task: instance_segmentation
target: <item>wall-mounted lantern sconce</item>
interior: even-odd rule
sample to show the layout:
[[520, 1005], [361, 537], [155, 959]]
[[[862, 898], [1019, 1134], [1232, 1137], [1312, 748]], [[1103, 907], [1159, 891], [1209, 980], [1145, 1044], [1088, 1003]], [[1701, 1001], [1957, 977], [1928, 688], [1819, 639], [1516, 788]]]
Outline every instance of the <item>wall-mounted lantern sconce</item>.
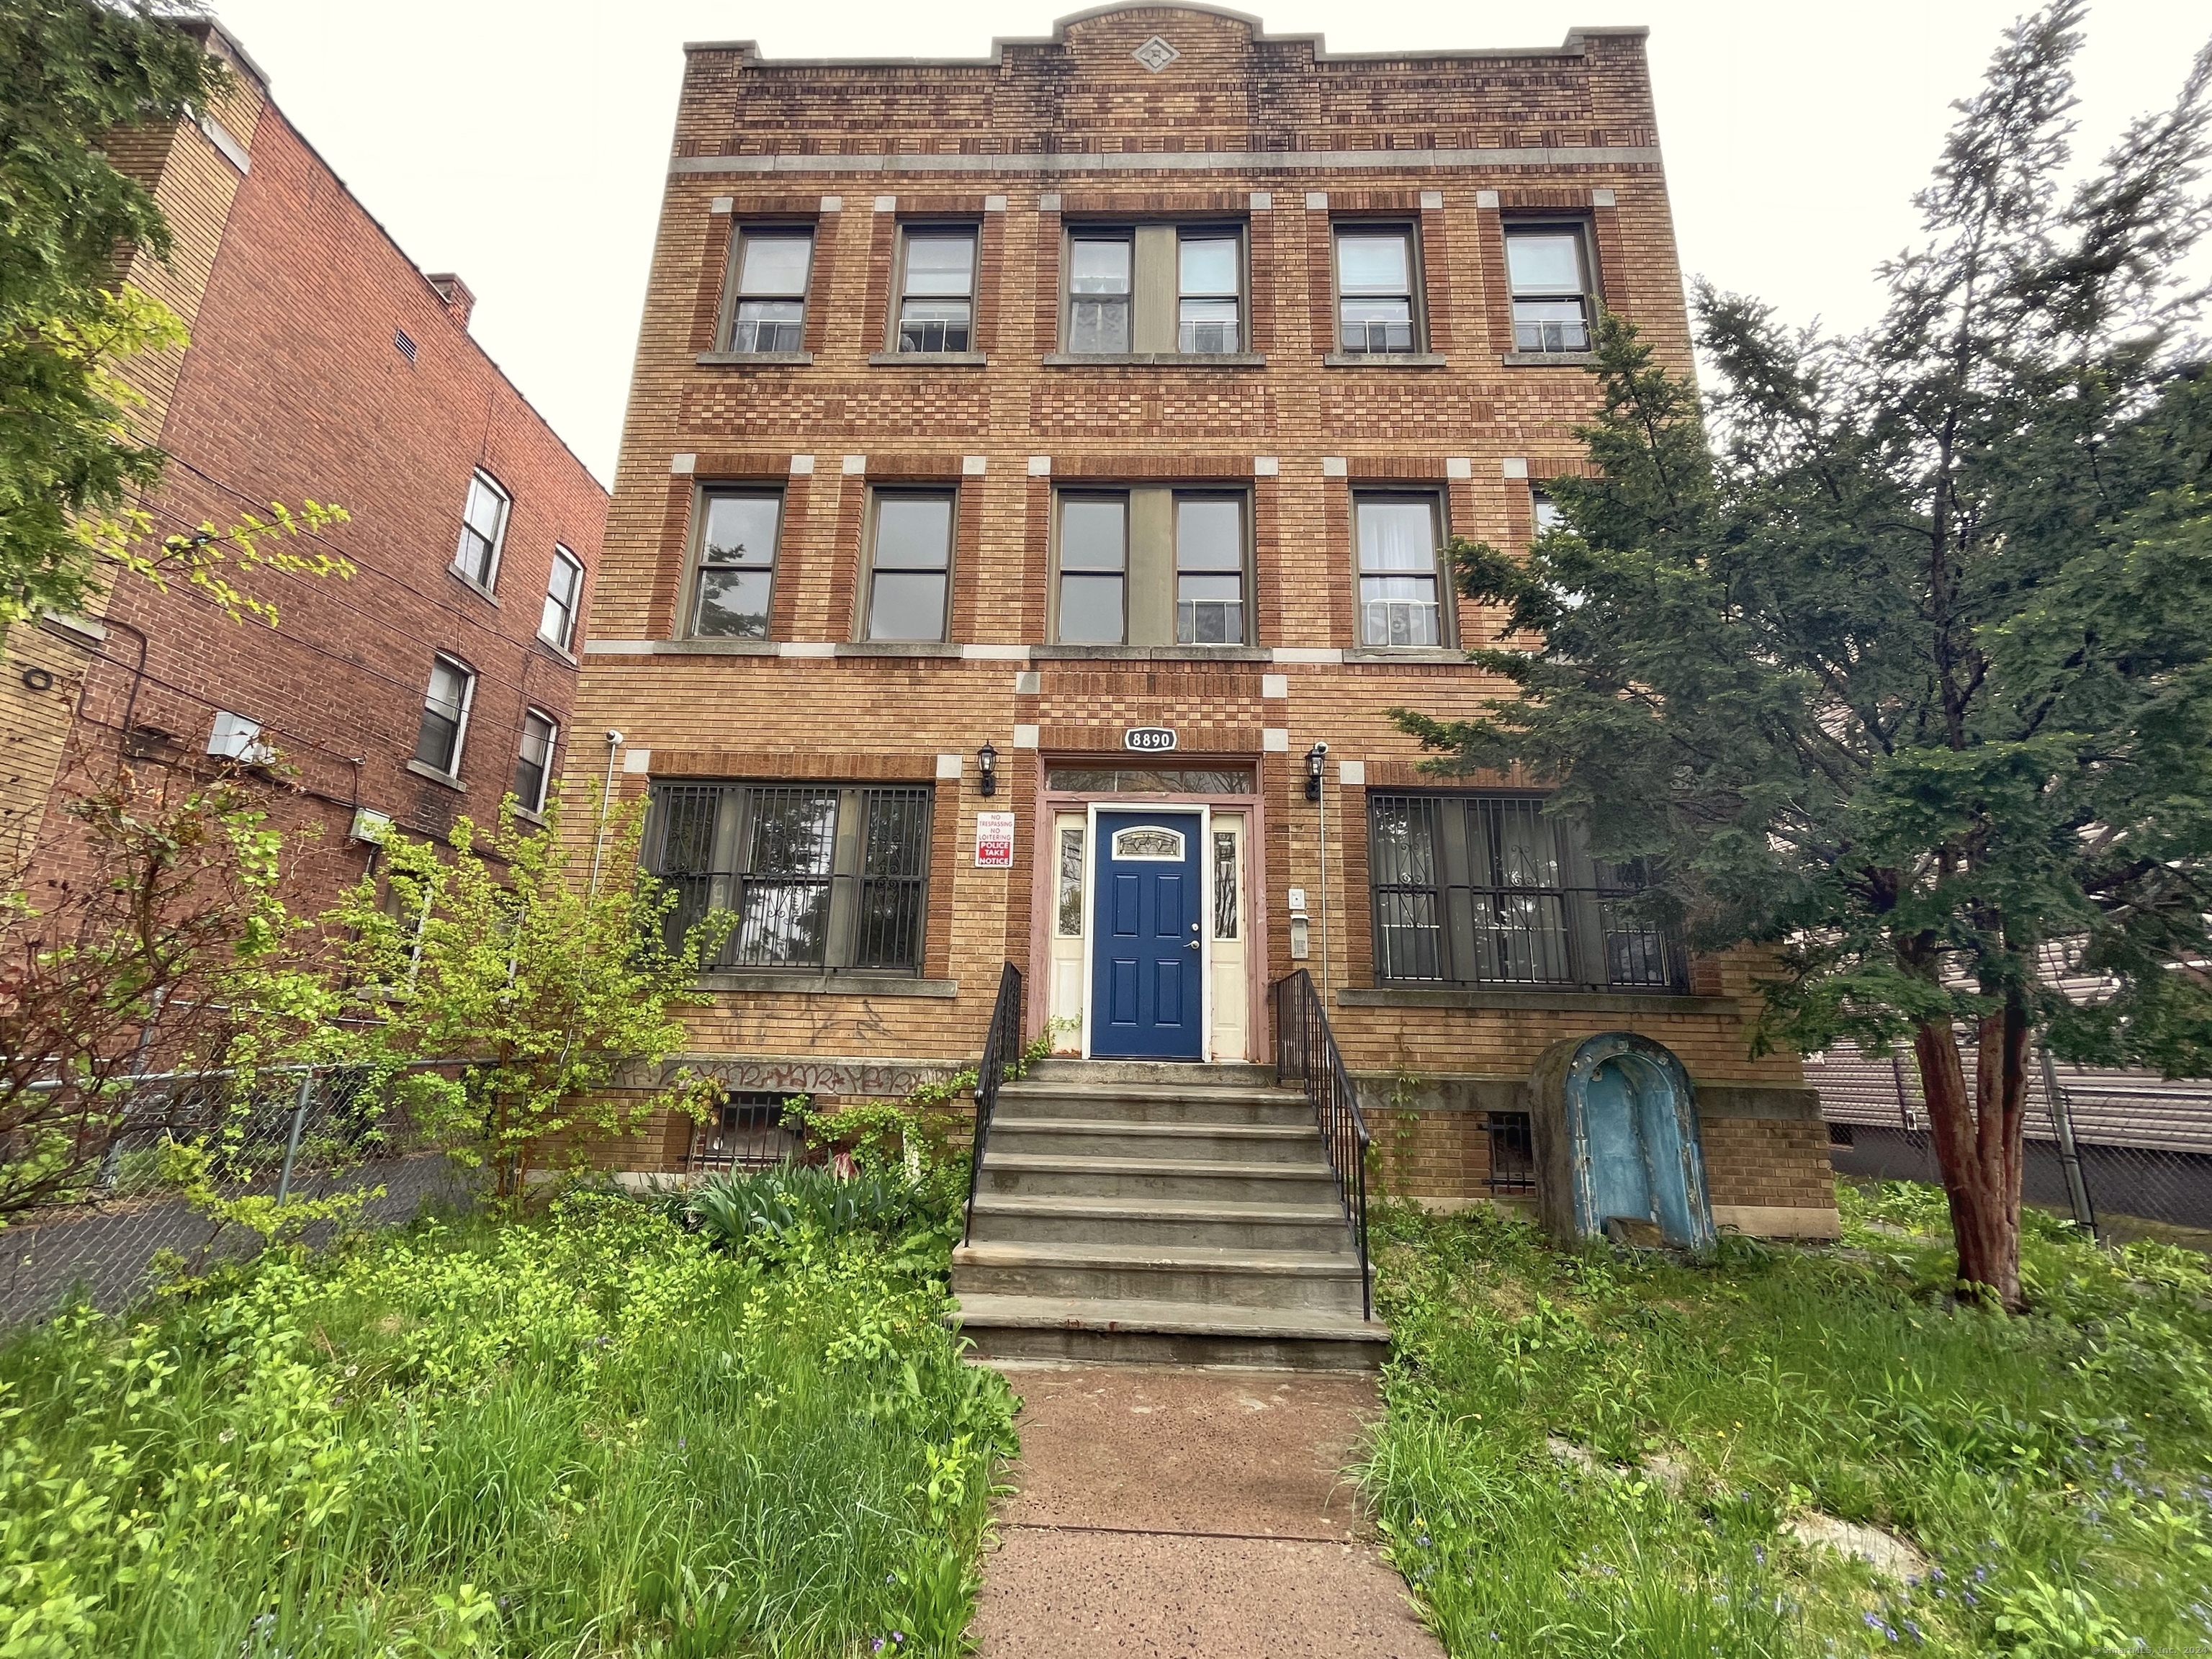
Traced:
[[1306, 755], [1307, 775], [1305, 797], [1309, 801], [1318, 802], [1322, 799], [1322, 789], [1328, 745], [1324, 743], [1316, 743]]
[[997, 750], [987, 741], [977, 752], [979, 772], [979, 794], [988, 799], [995, 795], [997, 785], [996, 774]]

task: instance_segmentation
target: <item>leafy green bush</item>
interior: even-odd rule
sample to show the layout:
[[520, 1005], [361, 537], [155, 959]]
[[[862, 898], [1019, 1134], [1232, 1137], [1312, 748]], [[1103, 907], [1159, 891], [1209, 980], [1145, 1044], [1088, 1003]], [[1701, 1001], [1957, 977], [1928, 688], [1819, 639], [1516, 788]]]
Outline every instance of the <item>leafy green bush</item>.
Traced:
[[858, 1231], [895, 1237], [920, 1216], [923, 1189], [877, 1170], [842, 1179], [826, 1167], [788, 1164], [767, 1169], [712, 1177], [692, 1187], [684, 1202], [707, 1240], [726, 1249], [742, 1250], [750, 1243], [789, 1249], [809, 1231], [823, 1241], [835, 1240]]
[[438, 1225], [362, 1238], [322, 1259], [285, 1250], [174, 1290], [138, 1319], [75, 1312], [0, 1349], [0, 1651], [25, 1659], [106, 1654], [284, 1655], [847, 1655], [899, 1631], [902, 1652], [957, 1652], [996, 1460], [1011, 1454], [1012, 1395], [997, 1374], [966, 1365], [942, 1322], [943, 1289], [860, 1231], [784, 1266], [719, 1249], [629, 1199], [584, 1193], [537, 1224]]

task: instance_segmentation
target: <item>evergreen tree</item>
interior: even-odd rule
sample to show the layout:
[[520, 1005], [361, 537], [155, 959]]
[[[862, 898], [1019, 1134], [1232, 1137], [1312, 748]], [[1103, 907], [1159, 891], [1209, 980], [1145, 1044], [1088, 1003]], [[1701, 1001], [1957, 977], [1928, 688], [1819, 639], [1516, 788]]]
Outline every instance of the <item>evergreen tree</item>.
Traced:
[[[1455, 773], [1521, 763], [1559, 784], [1548, 810], [1585, 820], [1600, 857], [1649, 857], [1662, 873], [1651, 904], [1686, 919], [1700, 949], [1764, 944], [1779, 960], [1756, 1041], [1814, 1052], [1841, 1038], [1915, 1052], [1968, 1293], [2015, 1309], [2024, 1107], [2031, 1046], [2039, 1033], [2063, 1056], [2202, 1075], [2212, 1059], [2212, 385], [2188, 330], [2202, 301], [2175, 275], [2207, 224], [2208, 47], [2170, 111], [2137, 121], [2084, 183], [2065, 188], [2081, 0], [2059, 0], [2009, 33], [1919, 198], [1926, 240], [1883, 269], [1891, 301], [1877, 325], [1849, 340], [1785, 332], [1764, 305], [1700, 287], [1694, 311], [1717, 384], [1707, 407], [1615, 318], [1603, 319], [1595, 359], [1603, 409], [1582, 436], [1593, 472], [1547, 483], [1566, 520], [1520, 558], [1460, 542], [1451, 550], [1462, 592], [1502, 609], [1500, 645], [1473, 654], [1521, 692], [1465, 723], [1394, 711]], [[2106, 992], [2078, 1006], [2054, 987], [2055, 970], [2099, 975]], [[1960, 1037], [1977, 1056], [1970, 1096]]]

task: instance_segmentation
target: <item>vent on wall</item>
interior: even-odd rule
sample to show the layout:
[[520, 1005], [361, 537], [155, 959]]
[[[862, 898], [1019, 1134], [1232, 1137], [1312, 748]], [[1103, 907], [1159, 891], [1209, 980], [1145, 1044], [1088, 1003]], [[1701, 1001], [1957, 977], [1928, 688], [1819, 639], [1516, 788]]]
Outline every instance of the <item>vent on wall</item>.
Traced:
[[396, 331], [393, 337], [393, 345], [411, 365], [416, 362], [417, 350], [416, 343], [403, 331]]

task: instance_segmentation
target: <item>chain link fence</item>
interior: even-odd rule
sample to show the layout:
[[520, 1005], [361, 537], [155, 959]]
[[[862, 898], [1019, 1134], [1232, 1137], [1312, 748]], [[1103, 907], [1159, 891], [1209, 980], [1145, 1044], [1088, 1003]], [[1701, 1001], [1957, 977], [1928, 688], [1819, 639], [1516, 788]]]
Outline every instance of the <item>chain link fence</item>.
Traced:
[[[302, 1202], [356, 1193], [365, 1194], [349, 1224], [402, 1225], [428, 1211], [468, 1208], [475, 1195], [448, 1156], [422, 1142], [398, 1101], [363, 1072], [287, 1069], [262, 1073], [242, 1100], [230, 1073], [153, 1074], [133, 1080], [124, 1122], [92, 1182], [72, 1201], [24, 1213], [0, 1232], [0, 1327], [47, 1317], [81, 1297], [112, 1312], [143, 1294], [159, 1267], [176, 1257], [194, 1273], [225, 1260], [246, 1260], [263, 1248], [258, 1234], [198, 1210], [163, 1177], [164, 1148], [171, 1143], [198, 1144], [209, 1154], [211, 1184], [222, 1199], [257, 1195]], [[310, 1224], [301, 1236], [312, 1246], [325, 1243], [341, 1223], [325, 1219]]]
[[[2030, 1069], [2022, 1187], [2024, 1201], [2055, 1211], [2114, 1243], [2149, 1237], [2212, 1252], [2212, 1081], [2164, 1079], [2150, 1072], [2071, 1066], [2039, 1050]], [[1841, 1175], [1936, 1182], [1939, 1179], [1917, 1066], [1908, 1053], [1880, 1059], [1841, 1043], [1806, 1062], [1806, 1078], [1818, 1091], [1828, 1128], [1833, 1168]], [[1972, 1048], [1965, 1053], [1969, 1094], [1974, 1087]]]

